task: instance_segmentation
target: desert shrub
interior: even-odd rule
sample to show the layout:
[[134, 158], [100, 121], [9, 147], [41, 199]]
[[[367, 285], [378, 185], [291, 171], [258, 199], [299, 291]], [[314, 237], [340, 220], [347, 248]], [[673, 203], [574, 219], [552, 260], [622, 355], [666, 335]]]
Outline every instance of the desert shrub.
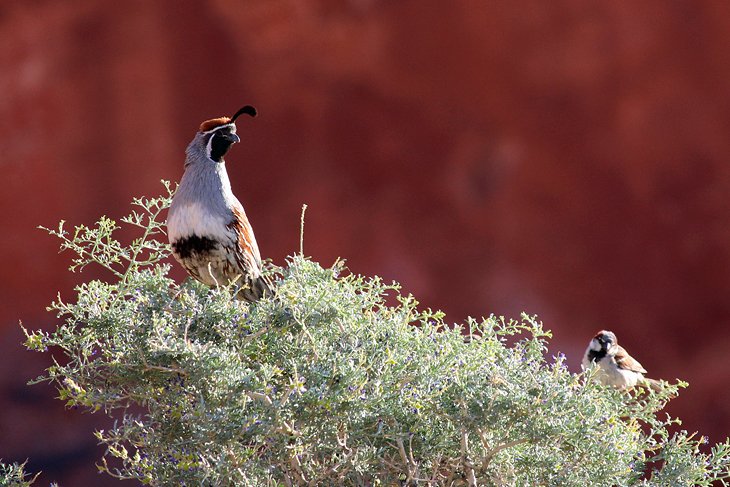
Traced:
[[547, 333], [535, 316], [522, 315], [517, 321], [493, 316], [459, 325], [446, 324], [442, 313], [421, 308], [413, 296], [401, 294], [397, 284], [349, 273], [339, 261], [327, 268], [296, 253], [280, 268], [271, 266], [267, 271], [276, 281], [277, 295], [252, 304], [232, 299], [235, 289], [210, 289], [189, 279], [180, 285], [167, 275], [170, 268], [162, 218], [171, 198], [169, 193], [159, 198], [135, 200], [136, 210], [122, 222], [139, 228], [142, 235], [126, 246], [115, 239], [116, 222], [104, 217], [94, 227], [78, 226], [69, 234], [63, 224], [50, 232], [60, 238], [62, 249], [74, 252], [72, 271], [94, 263], [108, 270], [108, 280], [93, 280], [79, 285], [72, 301], [59, 298], [49, 307], [62, 321], [53, 332], [27, 332], [26, 347], [59, 357], [39, 380], [55, 382], [65, 404], [111, 415], [115, 423], [95, 436], [108, 448], [98, 468], [120, 479], [136, 479], [147, 485], [252, 485], [486, 485], [517, 486], [706, 485], [729, 476], [730, 444], [722, 443], [703, 453], [702, 439], [683, 432], [672, 434], [667, 430], [674, 421], [660, 412], [679, 387], [667, 384], [663, 392], [628, 394], [598, 385], [585, 374], [571, 374], [563, 356], [546, 357]]

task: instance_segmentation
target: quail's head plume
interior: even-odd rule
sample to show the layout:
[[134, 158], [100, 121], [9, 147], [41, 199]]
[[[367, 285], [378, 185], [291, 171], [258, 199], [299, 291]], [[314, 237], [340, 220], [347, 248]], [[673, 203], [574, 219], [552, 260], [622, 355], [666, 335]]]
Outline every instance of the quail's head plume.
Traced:
[[210, 286], [227, 285], [233, 282], [240, 288], [237, 296], [248, 301], [254, 301], [271, 292], [271, 286], [262, 276], [262, 263], [256, 239], [243, 207], [232, 191], [225, 165], [224, 158], [235, 143], [240, 142], [235, 122], [240, 115], [245, 114], [255, 118], [257, 113], [254, 107], [246, 105], [231, 117], [222, 117], [204, 121], [187, 148], [183, 177], [173, 198], [167, 219], [168, 235], [175, 257], [192, 277]]

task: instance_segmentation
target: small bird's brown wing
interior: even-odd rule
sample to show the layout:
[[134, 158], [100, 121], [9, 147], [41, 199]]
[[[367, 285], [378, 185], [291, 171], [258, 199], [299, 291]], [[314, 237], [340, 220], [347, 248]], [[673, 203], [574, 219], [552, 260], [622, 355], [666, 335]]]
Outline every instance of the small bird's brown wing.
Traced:
[[619, 345], [615, 345], [614, 349], [615, 349], [614, 357], [617, 365], [619, 368], [643, 374], [647, 372], [640, 363], [627, 353], [625, 349]]

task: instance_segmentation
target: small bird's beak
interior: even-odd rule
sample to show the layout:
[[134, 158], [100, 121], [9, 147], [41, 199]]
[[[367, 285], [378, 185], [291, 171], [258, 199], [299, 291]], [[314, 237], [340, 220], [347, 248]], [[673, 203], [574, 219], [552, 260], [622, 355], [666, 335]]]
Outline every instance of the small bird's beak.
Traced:
[[240, 137], [236, 134], [230, 134], [226, 137], [232, 142], [230, 143], [239, 143], [240, 141]]

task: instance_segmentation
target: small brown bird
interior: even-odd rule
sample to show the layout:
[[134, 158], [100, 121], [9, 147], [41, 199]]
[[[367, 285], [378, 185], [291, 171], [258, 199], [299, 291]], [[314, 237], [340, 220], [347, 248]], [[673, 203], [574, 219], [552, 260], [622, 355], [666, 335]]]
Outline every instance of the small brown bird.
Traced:
[[175, 257], [192, 277], [210, 286], [227, 285], [235, 281], [235, 285], [240, 286], [237, 296], [250, 302], [272, 293], [270, 284], [262, 275], [262, 264], [259, 249], [251, 226], [242, 205], [233, 193], [225, 165], [224, 157], [232, 146], [241, 140], [236, 133], [235, 119], [241, 115], [257, 116], [255, 108], [247, 105], [242, 108], [232, 117], [223, 117], [205, 121], [187, 147], [184, 174], [170, 206], [167, 222], [168, 236]]
[[593, 364], [597, 364], [598, 370], [596, 377], [602, 384], [613, 386], [620, 389], [630, 389], [640, 384], [659, 391], [662, 387], [660, 381], [644, 377], [646, 371], [640, 363], [636, 360], [622, 347], [618, 345], [616, 336], [612, 331], [601, 330], [591, 340], [585, 352], [582, 362], [582, 367], [585, 371]]

